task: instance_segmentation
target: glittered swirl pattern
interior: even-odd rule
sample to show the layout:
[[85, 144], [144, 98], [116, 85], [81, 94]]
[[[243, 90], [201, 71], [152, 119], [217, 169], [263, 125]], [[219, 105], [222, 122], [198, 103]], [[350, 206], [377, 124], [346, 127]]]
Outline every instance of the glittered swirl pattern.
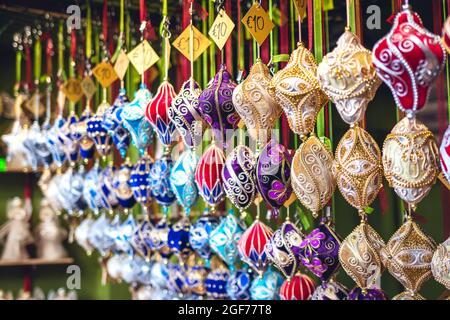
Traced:
[[113, 179], [113, 191], [120, 205], [125, 209], [131, 209], [136, 202], [135, 198], [134, 198], [130, 183], [130, 178], [132, 170], [133, 169], [131, 164], [127, 159], [120, 167], [116, 172]]
[[320, 301], [329, 300], [348, 300], [349, 290], [345, 286], [338, 282], [332, 281], [322, 282], [315, 290], [310, 300], [322, 300]]
[[285, 280], [280, 289], [280, 294], [281, 300], [310, 300], [311, 297], [316, 287], [315, 282], [308, 276], [304, 274], [298, 273], [289, 280]]
[[255, 64], [251, 67], [250, 72], [246, 79], [236, 87], [233, 93], [233, 104], [240, 117], [244, 122], [251, 138], [262, 146], [266, 144], [271, 137], [271, 133], [274, 128], [276, 120], [280, 117], [282, 110], [272, 96], [269, 91], [271, 76], [268, 68], [261, 60], [257, 60]]
[[178, 201], [184, 208], [186, 212], [189, 212], [191, 207], [194, 205], [198, 198], [198, 189], [195, 183], [195, 172], [198, 161], [197, 155], [192, 150], [185, 150], [173, 165], [171, 170], [169, 179], [172, 190]]
[[318, 81], [316, 77], [317, 67], [313, 54], [302, 44], [299, 44], [298, 48], [293, 51], [285, 68], [277, 72], [272, 79], [270, 89], [276, 103], [281, 106], [288, 120], [291, 130], [296, 134], [305, 136], [313, 131], [317, 116], [320, 110], [328, 100], [325, 94], [321, 89]]
[[210, 259], [213, 253], [209, 243], [209, 240], [213, 230], [219, 225], [219, 218], [209, 215], [204, 215], [199, 218], [191, 227], [189, 233], [189, 240], [191, 247], [201, 258], [206, 259]]
[[254, 271], [260, 275], [263, 273], [268, 262], [265, 247], [271, 237], [272, 237], [273, 233], [272, 229], [266, 225], [257, 218], [245, 231], [242, 235], [238, 242], [238, 249], [241, 260], [247, 263]]
[[129, 102], [124, 89], [121, 89], [119, 93], [112, 106], [106, 110], [103, 119], [103, 126], [111, 137], [115, 146], [120, 153], [123, 159], [125, 157], [128, 147], [131, 141], [131, 137], [129, 133], [125, 128], [123, 124], [123, 119], [122, 114], [124, 105]]
[[[239, 114], [236, 111], [232, 101], [232, 94], [237, 85], [232, 79], [231, 74], [226, 70], [226, 66], [222, 65], [216, 75], [210, 82], [207, 88], [205, 88], [198, 98], [198, 107], [203, 118], [211, 127], [212, 129], [213, 136], [219, 145], [224, 145], [227, 141], [227, 131], [236, 129], [240, 120]], [[230, 136], [228, 132], [228, 139]]]
[[103, 101], [98, 107], [96, 113], [88, 120], [87, 125], [87, 133], [90, 138], [95, 142], [96, 149], [100, 156], [105, 157], [110, 153], [111, 149], [112, 140], [107, 131], [103, 126], [103, 116], [106, 111], [110, 106], [107, 101]]
[[422, 200], [429, 192], [434, 184], [439, 173], [439, 152], [433, 134], [425, 125], [415, 118], [410, 119], [405, 117], [395, 126], [387, 137], [383, 145], [383, 167], [386, 178], [398, 196], [408, 203], [414, 206]]
[[442, 70], [445, 64], [446, 58], [445, 50], [438, 35], [431, 33], [425, 29], [419, 15], [407, 7], [396, 15], [392, 29], [388, 34], [375, 44], [373, 51], [373, 62], [379, 77], [388, 85], [394, 97], [395, 102], [398, 108], [407, 113], [413, 114], [425, 106], [431, 86], [436, 78]]
[[228, 198], [241, 212], [247, 209], [253, 202], [257, 194], [255, 170], [256, 166], [256, 160], [250, 148], [239, 144], [227, 157], [222, 172], [223, 186]]
[[330, 200], [334, 192], [336, 185], [336, 181], [332, 171], [333, 163], [333, 155], [317, 137], [312, 136], [302, 143], [300, 147], [296, 152], [293, 158], [291, 170], [291, 175], [292, 187], [300, 202], [316, 216], [327, 204]]
[[251, 299], [254, 300], [279, 300], [279, 289], [283, 282], [283, 278], [280, 274], [275, 271], [270, 266], [261, 277], [254, 277], [253, 281], [252, 281], [250, 289]]
[[134, 250], [141, 256], [147, 260], [149, 260], [151, 255], [151, 248], [148, 247], [145, 240], [149, 235], [150, 223], [147, 219], [143, 219], [140, 223], [138, 223], [130, 239], [130, 243]]
[[168, 245], [171, 251], [179, 257], [183, 261], [188, 257], [191, 252], [192, 254], [192, 249], [189, 240], [189, 236], [190, 232], [191, 224], [188, 218], [184, 217], [170, 227], [168, 235]]
[[442, 284], [450, 291], [450, 237], [442, 243], [437, 246], [437, 250], [434, 252], [431, 263], [431, 270], [435, 280]]
[[383, 264], [392, 275], [395, 278], [413, 295], [419, 290], [424, 282], [430, 278], [432, 274], [431, 269], [431, 262], [433, 254], [436, 248], [435, 242], [421, 230], [419, 226], [409, 217], [408, 220], [398, 229], [387, 243], [385, 247], [381, 249], [381, 256]]
[[335, 162], [333, 168], [339, 190], [348, 203], [359, 210], [362, 210], [371, 204], [375, 199], [382, 185], [382, 176], [381, 153], [375, 140], [362, 128], [356, 126], [349, 129], [340, 140], [335, 153]]
[[265, 250], [269, 262], [279, 269], [286, 278], [291, 279], [296, 273], [300, 265], [300, 245], [302, 242], [303, 236], [294, 224], [289, 221], [287, 221], [282, 224], [280, 228], [275, 231], [269, 241], [266, 243]]
[[201, 196], [207, 204], [214, 206], [223, 201], [225, 197], [225, 192], [223, 186], [222, 175], [222, 171], [225, 161], [225, 157], [222, 149], [215, 144], [211, 144], [203, 154], [198, 163], [195, 173], [195, 180]]
[[366, 289], [374, 285], [381, 274], [383, 269], [383, 267], [380, 255], [380, 251], [385, 245], [383, 240], [373, 228], [365, 222], [361, 222], [342, 242], [339, 251], [339, 260], [343, 268], [350, 277], [356, 282], [359, 287]]
[[134, 166], [130, 176], [130, 186], [136, 201], [140, 203], [143, 208], [149, 208], [152, 200], [151, 195], [151, 190], [150, 177], [149, 175], [151, 167], [153, 164], [153, 162], [149, 155], [145, 155], [139, 159]]
[[175, 127], [174, 123], [170, 119], [168, 114], [168, 110], [170, 107], [172, 102], [176, 95], [175, 91], [172, 85], [165, 79], [160, 85], [155, 96], [148, 104], [145, 111], [145, 116], [152, 126], [154, 130], [157, 134], [162, 144], [167, 146], [172, 144], [175, 132]]
[[274, 140], [271, 140], [263, 149], [258, 157], [256, 170], [257, 184], [257, 189], [267, 204], [276, 212], [290, 197], [292, 193], [291, 178], [291, 167], [292, 157], [286, 147], [278, 143]]
[[302, 264], [323, 281], [329, 280], [337, 270], [339, 267], [339, 260], [338, 255], [340, 244], [340, 239], [336, 234], [332, 228], [322, 222], [318, 227], [310, 232], [299, 245], [300, 249], [300, 258]]
[[336, 106], [341, 117], [346, 123], [351, 124], [358, 123], [364, 116], [368, 103], [373, 99], [381, 81], [378, 77], [372, 62], [372, 53], [364, 47], [357, 36], [347, 29], [340, 37], [337, 42], [337, 47], [325, 56], [319, 65], [317, 71], [318, 80], [322, 89]]
[[168, 115], [187, 147], [195, 147], [201, 144], [205, 124], [200, 112], [198, 105], [198, 98], [202, 92], [197, 82], [196, 83], [192, 78], [183, 83], [179, 93], [172, 101], [172, 103], [168, 111]]
[[152, 129], [150, 124], [145, 116], [145, 110], [151, 98], [151, 94], [145, 85], [141, 84], [140, 89], [135, 94], [135, 98], [129, 103], [124, 105], [122, 113], [124, 127], [127, 129], [131, 136], [133, 143], [139, 151], [142, 156], [145, 152], [145, 148], [149, 146], [152, 136]]
[[251, 274], [245, 270], [237, 270], [232, 272], [228, 278], [226, 287], [228, 296], [233, 300], [250, 300], [250, 293], [249, 291], [252, 279]]
[[164, 156], [155, 161], [151, 167], [149, 176], [150, 180], [150, 184], [151, 194], [158, 204], [165, 206], [169, 206], [174, 202], [176, 198], [174, 193], [170, 184], [170, 174], [172, 167], [172, 159], [168, 156]]
[[449, 126], [444, 134], [440, 148], [440, 160], [442, 172], [444, 176], [450, 184], [450, 126]]
[[388, 300], [388, 298], [386, 294], [380, 289], [379, 288], [375, 288], [363, 289], [359, 287], [355, 287], [354, 289], [350, 291], [348, 300], [369, 300], [367, 301], [376, 300]]

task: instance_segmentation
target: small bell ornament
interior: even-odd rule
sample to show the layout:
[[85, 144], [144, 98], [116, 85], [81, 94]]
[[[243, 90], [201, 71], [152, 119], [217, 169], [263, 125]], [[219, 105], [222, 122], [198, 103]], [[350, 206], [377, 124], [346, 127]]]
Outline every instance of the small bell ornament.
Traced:
[[291, 279], [285, 280], [280, 289], [280, 294], [281, 300], [310, 300], [312, 295], [315, 290], [316, 286], [315, 282], [308, 276], [300, 273], [298, 273]]
[[375, 44], [373, 51], [373, 62], [379, 77], [389, 86], [394, 97], [397, 107], [406, 113], [408, 117], [412, 117], [414, 114], [425, 106], [429, 93], [432, 84], [444, 67], [446, 58], [445, 51], [439, 36], [429, 32], [424, 27], [419, 15], [411, 10], [407, 2], [402, 9], [395, 17], [392, 29], [388, 34]]
[[440, 148], [440, 162], [442, 170], [442, 172], [444, 176], [450, 184], [450, 126], [449, 126], [444, 134]]
[[268, 68], [259, 58], [251, 68], [250, 72], [246, 79], [235, 88], [233, 92], [233, 103], [237, 112], [246, 125], [249, 134], [252, 139], [258, 143], [258, 145], [263, 146], [270, 140], [272, 131], [276, 121], [281, 115], [282, 109], [272, 97], [269, 91], [271, 76]]
[[437, 246], [437, 250], [434, 252], [431, 263], [431, 270], [435, 280], [443, 285], [450, 291], [450, 236], [447, 240]]
[[[105, 113], [108, 108], [110, 108], [110, 104], [104, 99], [97, 109], [96, 113], [88, 120], [87, 125], [87, 133], [90, 138], [95, 142], [96, 149], [100, 156], [104, 158], [110, 153], [112, 140], [105, 128], [103, 126], [103, 118]], [[106, 95], [104, 92], [104, 96]]]

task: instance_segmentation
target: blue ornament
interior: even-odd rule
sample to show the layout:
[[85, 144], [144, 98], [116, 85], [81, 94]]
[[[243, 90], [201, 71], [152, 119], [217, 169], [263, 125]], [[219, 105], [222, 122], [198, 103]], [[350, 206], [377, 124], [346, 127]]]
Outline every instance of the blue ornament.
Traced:
[[47, 133], [47, 137], [48, 147], [52, 155], [52, 157], [57, 167], [61, 167], [64, 163], [66, 159], [66, 155], [64, 151], [64, 141], [60, 139], [60, 136], [63, 135], [62, 129], [66, 121], [60, 114], [55, 120], [53, 125]]
[[73, 112], [71, 112], [67, 119], [63, 128], [64, 135], [60, 135], [60, 139], [64, 141], [64, 149], [66, 154], [66, 158], [72, 163], [76, 162], [78, 160], [79, 150], [79, 142], [81, 137], [77, 130], [78, 122], [79, 121], [77, 115]]
[[191, 224], [188, 218], [184, 217], [176, 223], [172, 225], [169, 231], [168, 236], [168, 245], [172, 252], [178, 255], [180, 259], [185, 260], [192, 251], [192, 249], [189, 240], [189, 236]]
[[195, 181], [195, 172], [198, 161], [198, 158], [193, 150], [185, 150], [179, 157], [173, 166], [170, 175], [170, 182], [173, 191], [178, 201], [184, 208], [187, 213], [189, 212], [191, 207], [194, 205], [198, 198], [198, 190]]
[[207, 269], [203, 266], [199, 265], [195, 265], [193, 266], [188, 268], [187, 270], [187, 274], [186, 283], [189, 291], [192, 295], [201, 296], [206, 295], [205, 280], [206, 278], [208, 273], [208, 269]]
[[211, 271], [207, 276], [205, 281], [205, 285], [207, 296], [214, 299], [228, 299], [227, 289], [226, 291], [227, 282], [229, 277], [229, 270], [223, 267], [220, 267]]
[[136, 221], [131, 213], [124, 222], [119, 226], [117, 234], [115, 238], [115, 247], [116, 251], [125, 253], [128, 256], [133, 256], [133, 248], [131, 244], [132, 239], [134, 232], [136, 228]]
[[121, 88], [117, 97], [114, 102], [112, 106], [106, 110], [103, 119], [103, 126], [107, 131], [112, 138], [114, 144], [119, 151], [123, 159], [126, 155], [126, 152], [131, 140], [130, 134], [125, 128], [123, 124], [123, 120], [122, 115], [124, 105], [129, 102], [128, 98], [127, 98], [125, 89]]
[[254, 300], [279, 300], [279, 290], [283, 282], [283, 278], [280, 274], [275, 271], [270, 267], [269, 267], [264, 274], [260, 277], [256, 277], [252, 282], [250, 289], [251, 299]]
[[104, 158], [110, 153], [112, 141], [106, 130], [103, 126], [103, 117], [106, 111], [110, 107], [109, 103], [104, 99], [97, 108], [96, 112], [87, 122], [87, 135], [94, 141], [96, 148], [97, 152]]
[[168, 288], [169, 271], [168, 266], [167, 264], [158, 261], [154, 263], [153, 264], [151, 270], [151, 285], [155, 288], [161, 290]]
[[121, 113], [121, 117], [123, 118], [123, 124], [130, 134], [132, 139], [133, 144], [137, 147], [141, 155], [143, 155], [150, 142], [152, 135], [152, 129], [148, 121], [145, 116], [145, 110], [151, 98], [151, 94], [144, 84], [141, 84], [140, 89], [135, 94], [135, 98], [129, 103], [124, 106]]
[[149, 155], [145, 154], [142, 158], [138, 160], [133, 169], [130, 176], [130, 185], [135, 199], [140, 203], [143, 208], [149, 209], [152, 200], [151, 197], [151, 193], [149, 173], [152, 165], [152, 160]]
[[225, 263], [232, 269], [234, 268], [234, 264], [237, 260], [238, 254], [237, 244], [243, 233], [244, 229], [239, 223], [236, 217], [234, 216], [232, 210], [227, 216], [223, 218], [218, 226], [212, 231], [210, 235], [209, 244], [211, 248], [216, 254], [220, 256]]
[[86, 175], [84, 180], [83, 191], [83, 195], [84, 199], [87, 203], [90, 209], [95, 212], [98, 212], [101, 207], [101, 197], [100, 193], [99, 186], [100, 175], [101, 169], [97, 163], [92, 168]]
[[189, 236], [189, 240], [192, 249], [196, 251], [200, 257], [207, 260], [211, 258], [212, 254], [212, 251], [209, 244], [209, 240], [211, 232], [219, 225], [219, 219], [216, 217], [208, 215], [202, 216], [191, 226]]
[[151, 227], [151, 223], [147, 219], [143, 219], [140, 224], [137, 225], [130, 240], [130, 242], [136, 252], [148, 261], [151, 255], [151, 249], [148, 245], [147, 240], [149, 236]]
[[78, 122], [77, 127], [77, 131], [80, 138], [80, 146], [79, 151], [81, 158], [86, 161], [93, 158], [95, 150], [95, 145], [93, 140], [88, 136], [87, 131], [87, 124], [92, 116], [92, 113], [89, 107], [86, 107], [81, 116]]
[[145, 237], [144, 239], [147, 243], [148, 247], [154, 250], [159, 252], [160, 255], [164, 258], [168, 258], [173, 253], [169, 247], [168, 242], [168, 236], [170, 228], [165, 217], [159, 221], [155, 223], [151, 223], [149, 233], [149, 237]]
[[135, 205], [136, 201], [133, 195], [130, 183], [130, 178], [132, 170], [132, 166], [128, 158], [126, 160], [115, 173], [113, 180], [113, 190], [118, 201], [121, 206], [127, 211]]
[[117, 207], [119, 203], [115, 195], [113, 184], [113, 180], [115, 175], [115, 167], [111, 164], [102, 170], [100, 177], [100, 189], [101, 203], [103, 207], [107, 210], [111, 211]]
[[250, 300], [250, 293], [249, 291], [251, 283], [252, 278], [250, 273], [244, 270], [237, 270], [232, 273], [228, 279], [227, 284], [227, 293], [229, 297], [233, 300]]
[[150, 170], [150, 181], [151, 195], [157, 202], [159, 204], [166, 207], [170, 206], [175, 200], [175, 195], [172, 190], [169, 179], [172, 166], [172, 161], [169, 156], [164, 156], [160, 159], [157, 159], [153, 164]]
[[187, 279], [187, 275], [186, 270], [184, 265], [174, 264], [169, 264], [168, 269], [168, 284], [169, 290], [170, 290], [182, 297], [182, 295], [188, 291]]

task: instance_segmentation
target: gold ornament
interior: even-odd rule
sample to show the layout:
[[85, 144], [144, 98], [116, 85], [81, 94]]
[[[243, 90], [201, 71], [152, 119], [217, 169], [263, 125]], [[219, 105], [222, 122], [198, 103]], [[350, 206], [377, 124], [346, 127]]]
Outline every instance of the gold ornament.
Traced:
[[384, 265], [393, 276], [406, 288], [410, 295], [415, 296], [424, 282], [431, 277], [431, 261], [436, 245], [434, 241], [422, 231], [418, 225], [409, 217], [405, 223], [397, 230], [385, 246], [381, 251], [381, 258]]
[[367, 131], [355, 125], [346, 132], [338, 144], [335, 155], [335, 160], [333, 170], [339, 190], [343, 196], [350, 204], [361, 212], [365, 208], [371, 204], [376, 197], [381, 187], [382, 182], [381, 154], [377, 144]]
[[297, 49], [291, 54], [290, 59], [285, 68], [276, 73], [272, 79], [270, 88], [275, 100], [282, 108], [287, 117], [291, 130], [304, 137], [313, 131], [317, 115], [321, 108], [326, 104], [328, 100], [325, 94], [320, 88], [319, 84], [316, 77], [317, 67], [314, 57], [311, 52], [300, 43]]
[[304, 142], [296, 152], [294, 156], [291, 168], [291, 180], [293, 189], [301, 203], [311, 211], [312, 211], [314, 216], [329, 202], [335, 189], [336, 182], [332, 172], [333, 160], [332, 154], [316, 136], [311, 136]]
[[386, 178], [399, 197], [413, 206], [419, 202], [428, 194], [436, 180], [439, 170], [439, 154], [433, 135], [424, 124], [415, 118], [409, 118], [405, 117], [394, 127], [392, 131], [387, 137], [383, 145], [383, 166]]
[[341, 244], [339, 251], [339, 259], [343, 268], [350, 277], [363, 289], [372, 287], [376, 282], [382, 272], [382, 264], [379, 253], [381, 249], [385, 245], [383, 240], [373, 228], [363, 220], [344, 240]]
[[431, 270], [433, 275], [436, 280], [443, 285], [450, 291], [450, 236], [446, 241], [438, 245], [437, 249], [433, 255], [431, 263]]
[[371, 52], [362, 46], [358, 37], [347, 29], [338, 40], [336, 48], [325, 56], [319, 65], [317, 71], [318, 80], [322, 89], [335, 105], [342, 119], [349, 124], [359, 123], [364, 115], [368, 104], [374, 97], [377, 90], [381, 83], [372, 64], [372, 56]]
[[264, 146], [270, 138], [272, 129], [274, 128], [275, 122], [281, 114], [282, 110], [280, 106], [273, 99], [268, 90], [271, 78], [268, 67], [258, 59], [251, 69], [249, 74], [245, 80], [234, 89], [233, 94], [233, 103], [237, 112], [246, 125], [250, 137], [261, 146]]
[[414, 300], [418, 301], [421, 300], [425, 300], [425, 298], [421, 296], [421, 295], [417, 293], [413, 294], [407, 291], [405, 291], [393, 297], [392, 300]]

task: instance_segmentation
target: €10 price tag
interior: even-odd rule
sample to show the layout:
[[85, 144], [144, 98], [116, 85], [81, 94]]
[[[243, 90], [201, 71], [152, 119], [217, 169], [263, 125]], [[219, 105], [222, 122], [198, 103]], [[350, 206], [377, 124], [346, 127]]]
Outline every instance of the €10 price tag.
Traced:
[[118, 79], [118, 77], [113, 67], [109, 62], [104, 61], [100, 63], [92, 70], [93, 74], [102, 87], [105, 88], [109, 87], [114, 81]]
[[220, 50], [222, 50], [231, 33], [235, 26], [233, 22], [222, 8], [219, 12], [215, 20], [208, 33]]
[[178, 37], [172, 44], [175, 48], [179, 51], [189, 60], [191, 60], [191, 53], [190, 51], [191, 43], [190, 39], [191, 31], [190, 29], [192, 28], [193, 39], [192, 40], [192, 57], [194, 62], [208, 47], [209, 47], [211, 43], [207, 37], [205, 36], [194, 26], [189, 25]]
[[254, 3], [242, 20], [241, 20], [247, 30], [253, 37], [257, 42], [261, 46], [274, 27], [274, 25], [269, 16], [262, 6], [258, 3]]
[[78, 102], [82, 97], [83, 93], [80, 80], [75, 78], [71, 78], [66, 81], [66, 82], [63, 87], [63, 91], [65, 95], [69, 100], [70, 101], [74, 103]]
[[148, 42], [147, 40], [144, 40], [130, 52], [127, 55], [129, 60], [138, 72], [141, 75], [158, 61], [160, 58]]

